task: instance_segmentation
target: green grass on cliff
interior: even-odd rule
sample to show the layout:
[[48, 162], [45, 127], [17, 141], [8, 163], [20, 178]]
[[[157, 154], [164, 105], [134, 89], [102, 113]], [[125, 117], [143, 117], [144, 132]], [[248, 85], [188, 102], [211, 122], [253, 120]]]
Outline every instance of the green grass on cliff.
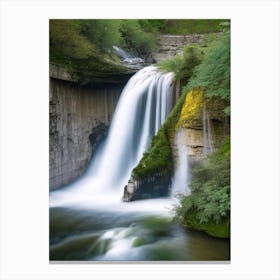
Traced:
[[85, 29], [88, 21], [78, 20], [50, 20], [50, 63], [51, 63], [65, 67], [68, 71], [74, 74], [80, 83], [84, 84], [88, 83], [92, 80], [96, 81], [108, 78], [114, 81], [118, 82], [120, 76], [128, 74], [128, 69], [121, 64], [119, 58], [112, 53], [106, 52], [96, 45], [89, 37], [85, 35]]
[[49, 53], [50, 57], [50, 63], [63, 66], [75, 75], [81, 83], [87, 83], [91, 80], [96, 81], [101, 80], [108, 77], [116, 82], [123, 75], [127, 74], [128, 69], [122, 65], [120, 59], [113, 50], [113, 45], [122, 46], [125, 50], [137, 55], [146, 55], [156, 48], [156, 36], [144, 31], [141, 26], [138, 20], [109, 20], [103, 19], [97, 20], [59, 19], [53, 19], [49, 21], [50, 45]]

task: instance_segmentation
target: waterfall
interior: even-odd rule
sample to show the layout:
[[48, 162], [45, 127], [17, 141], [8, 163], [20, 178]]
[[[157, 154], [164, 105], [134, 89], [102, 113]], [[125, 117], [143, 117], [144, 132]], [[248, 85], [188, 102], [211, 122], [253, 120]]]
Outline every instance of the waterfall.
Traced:
[[204, 104], [203, 111], [203, 154], [206, 155], [207, 155], [213, 151], [212, 137], [210, 121], [209, 115], [206, 110], [205, 106]]
[[177, 150], [177, 162], [176, 164], [174, 176], [172, 181], [172, 185], [171, 196], [175, 197], [179, 194], [189, 195], [191, 191], [188, 185], [189, 181], [189, 171], [188, 156], [188, 152], [185, 139], [185, 133], [184, 129], [180, 129], [176, 134], [175, 136], [174, 143]]
[[[187, 232], [173, 222], [173, 215], [174, 203], [179, 202], [175, 195], [179, 193], [188, 195], [190, 191], [188, 187], [188, 161], [184, 130], [179, 130], [175, 136], [175, 144], [178, 154], [178, 159], [173, 180], [173, 189], [170, 197], [141, 200], [125, 203], [121, 201], [123, 191], [132, 170], [142, 157], [143, 153], [148, 149], [152, 136], [155, 135], [172, 108], [172, 85], [173, 73], [160, 73], [155, 66], [149, 66], [137, 72], [128, 82], [122, 93], [113, 118], [107, 138], [98, 145], [88, 169], [84, 175], [72, 184], [50, 193], [50, 201], [49, 252], [50, 260], [61, 261], [156, 261], [163, 260], [181, 261], [197, 260], [197, 255], [201, 253], [201, 248], [206, 248], [205, 256], [218, 250], [215, 242], [211, 247], [208, 243], [203, 243], [203, 238]], [[213, 255], [212, 259], [224, 259]], [[209, 241], [213, 243], [213, 238]]]
[[139, 71], [130, 79], [122, 93], [113, 118], [103, 152], [100, 156], [99, 169], [95, 171], [102, 180], [102, 188], [106, 187], [110, 188], [120, 186], [122, 189], [129, 177], [132, 170], [140, 160], [144, 152], [148, 148], [152, 136], [156, 134], [158, 130], [171, 110], [172, 94], [171, 82], [173, 77], [173, 73], [164, 74], [158, 71], [155, 66], [149, 66]]
[[117, 46], [113, 46], [113, 48], [119, 56], [120, 56], [124, 59], [133, 58], [131, 54], [130, 56], [130, 54], [119, 47]]
[[129, 65], [141, 65], [145, 62], [144, 61], [142, 58], [138, 57], [136, 57], [123, 50], [123, 49], [117, 46], [113, 46], [113, 48], [117, 54], [121, 57], [123, 62]]
[[[74, 183], [75, 194], [69, 192], [68, 196], [73, 200], [82, 200], [84, 196], [88, 197], [95, 196], [102, 194], [111, 195], [120, 199], [122, 196], [124, 186], [126, 185], [133, 169], [138, 163], [142, 157], [144, 152], [149, 148], [151, 138], [155, 135], [165, 120], [172, 107], [172, 88], [171, 84], [174, 74], [172, 73], [163, 73], [158, 71], [157, 67], [153, 66], [148, 66], [137, 72], [128, 82], [124, 88], [114, 114], [108, 135], [104, 143], [98, 149], [93, 158], [91, 165], [86, 173], [81, 179]], [[55, 192], [51, 193], [52, 201], [54, 199]]]

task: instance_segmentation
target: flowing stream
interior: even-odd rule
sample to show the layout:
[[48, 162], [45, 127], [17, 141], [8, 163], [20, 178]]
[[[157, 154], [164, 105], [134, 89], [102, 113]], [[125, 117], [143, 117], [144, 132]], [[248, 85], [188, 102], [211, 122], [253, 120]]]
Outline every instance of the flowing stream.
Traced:
[[175, 136], [179, 159], [173, 182], [173, 190], [170, 197], [123, 203], [121, 199], [123, 194], [123, 189], [129, 178], [132, 170], [140, 160], [144, 152], [148, 149], [152, 136], [156, 134], [172, 108], [172, 73], [161, 73], [155, 66], [148, 66], [137, 72], [129, 81], [124, 89], [114, 114], [108, 135], [104, 141], [100, 143], [94, 154], [87, 172], [79, 179], [72, 184], [61, 189], [50, 193], [50, 260], [117, 261], [198, 260], [229, 260], [229, 241], [212, 238], [204, 234], [184, 229], [172, 221], [173, 217], [172, 209], [177, 202], [175, 193], [190, 193], [187, 188], [188, 178], [188, 166], [185, 147], [182, 143], [182, 136], [180, 132]]
[[143, 65], [144, 61], [142, 58], [138, 57], [136, 57], [130, 54], [119, 47], [117, 46], [113, 46], [114, 51], [116, 52], [125, 64], [132, 66], [139, 66], [141, 67]]

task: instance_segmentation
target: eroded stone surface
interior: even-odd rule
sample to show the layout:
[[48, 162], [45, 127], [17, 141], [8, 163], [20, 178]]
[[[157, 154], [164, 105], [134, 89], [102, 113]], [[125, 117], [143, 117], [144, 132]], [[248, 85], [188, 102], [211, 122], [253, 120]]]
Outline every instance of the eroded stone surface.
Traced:
[[157, 63], [174, 56], [183, 53], [183, 50], [184, 46], [195, 43], [202, 43], [204, 39], [204, 35], [202, 34], [194, 34], [190, 35], [160, 35], [159, 38], [159, 47], [157, 51], [153, 53], [151, 57], [149, 57], [150, 60], [155, 62]]
[[124, 85], [108, 85], [100, 87], [84, 87], [74, 83], [51, 78], [50, 83], [49, 130], [49, 185], [51, 190], [70, 183], [83, 173], [91, 157], [93, 148], [106, 132], [111, 120], [122, 89]]

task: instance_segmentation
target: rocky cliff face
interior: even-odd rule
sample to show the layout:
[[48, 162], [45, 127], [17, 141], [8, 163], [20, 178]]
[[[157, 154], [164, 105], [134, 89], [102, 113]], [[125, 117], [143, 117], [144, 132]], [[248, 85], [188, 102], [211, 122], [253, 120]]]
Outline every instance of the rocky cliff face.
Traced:
[[218, 149], [229, 134], [229, 120], [221, 113], [223, 109], [223, 101], [218, 99], [212, 98], [210, 103], [203, 95], [203, 91], [200, 89], [195, 90], [191, 90], [187, 95], [183, 106], [181, 112], [180, 118], [176, 127], [183, 131], [189, 159], [191, 163], [198, 161], [205, 157], [208, 154]]
[[49, 182], [50, 190], [58, 188], [71, 182], [83, 173], [91, 157], [93, 149], [100, 140], [106, 133], [114, 112], [117, 103], [124, 84], [107, 84], [92, 86], [83, 86], [76, 83], [74, 78], [65, 70], [57, 68], [53, 68], [50, 79], [49, 134]]
[[155, 62], [157, 63], [164, 60], [172, 57], [179, 54], [182, 54], [184, 46], [195, 43], [202, 43], [204, 39], [204, 35], [202, 34], [193, 34], [191, 35], [160, 35], [159, 38], [159, 47], [157, 51], [153, 53], [152, 54], [150, 58], [150, 62]]

